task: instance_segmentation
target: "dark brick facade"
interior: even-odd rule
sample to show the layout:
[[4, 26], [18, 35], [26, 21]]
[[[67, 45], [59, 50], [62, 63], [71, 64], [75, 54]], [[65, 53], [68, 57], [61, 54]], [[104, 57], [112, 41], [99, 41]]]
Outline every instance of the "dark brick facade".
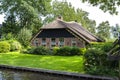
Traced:
[[45, 40], [43, 43], [42, 38], [37, 38], [32, 41], [32, 46], [44, 46], [48, 48], [57, 47], [68, 46], [72, 46], [81, 47], [81, 48], [85, 47], [85, 42], [83, 40], [79, 40], [79, 39], [72, 37], [74, 38], [63, 38], [64, 41], [62, 42], [60, 42], [60, 38], [55, 38], [55, 41], [54, 42], [50, 41], [53, 39], [51, 38], [45, 38]]

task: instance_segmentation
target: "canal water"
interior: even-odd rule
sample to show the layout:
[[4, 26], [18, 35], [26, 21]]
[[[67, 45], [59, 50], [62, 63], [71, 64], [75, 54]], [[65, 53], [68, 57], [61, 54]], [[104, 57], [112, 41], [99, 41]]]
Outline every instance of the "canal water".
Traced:
[[31, 72], [23, 71], [19, 71], [7, 69], [0, 69], [0, 80], [82, 80], [80, 79], [79, 79], [67, 76], [68, 77], [62, 76], [58, 75], [60, 76], [56, 75], [49, 74], [43, 73]]

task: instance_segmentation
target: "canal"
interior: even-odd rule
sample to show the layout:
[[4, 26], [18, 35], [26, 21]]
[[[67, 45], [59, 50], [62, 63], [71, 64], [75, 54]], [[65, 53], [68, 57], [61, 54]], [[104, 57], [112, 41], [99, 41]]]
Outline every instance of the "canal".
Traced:
[[53, 74], [49, 75], [51, 74], [40, 73], [32, 72], [22, 71], [18, 71], [7, 69], [0, 69], [0, 80], [80, 80], [78, 78], [68, 77], [63, 76], [51, 75]]
[[10, 66], [4, 65], [0, 65], [0, 80], [118, 80], [117, 78], [113, 78], [100, 76], [96, 76], [84, 74], [72, 73], [67, 72], [55, 71], [50, 70], [38, 69], [30, 68], [22, 67]]

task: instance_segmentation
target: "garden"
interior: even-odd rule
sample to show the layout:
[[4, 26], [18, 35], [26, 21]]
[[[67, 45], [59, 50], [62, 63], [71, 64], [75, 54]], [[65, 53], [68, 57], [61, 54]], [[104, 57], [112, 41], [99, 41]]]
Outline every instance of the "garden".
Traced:
[[80, 73], [96, 75], [107, 76], [118, 76], [118, 61], [110, 61], [108, 58], [107, 54], [112, 47], [112, 43], [111, 42], [99, 43], [93, 43], [89, 44], [86, 48], [70, 47], [67, 46], [59, 48], [60, 47], [55, 47], [51, 50], [47, 48], [41, 46], [37, 47], [31, 47], [23, 48], [20, 43], [16, 40], [7, 40], [3, 41], [0, 41], [0, 64], [15, 66], [19, 66], [35, 68], [39, 68], [52, 70], [56, 70], [63, 71]]

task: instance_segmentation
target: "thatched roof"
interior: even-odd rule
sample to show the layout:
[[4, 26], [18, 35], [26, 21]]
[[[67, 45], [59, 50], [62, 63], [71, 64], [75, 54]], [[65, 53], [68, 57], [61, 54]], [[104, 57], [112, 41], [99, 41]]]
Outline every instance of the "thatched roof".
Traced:
[[41, 30], [48, 29], [59, 29], [64, 28], [71, 32], [71, 33], [75, 35], [79, 38], [81, 39], [81, 38], [87, 42], [89, 43], [92, 42], [96, 42], [101, 41], [101, 40], [85, 29], [79, 24], [76, 22], [67, 22], [60, 20], [56, 20], [52, 22], [46, 25], [45, 25], [42, 27], [41, 28], [39, 32], [36, 36], [40, 33]]

